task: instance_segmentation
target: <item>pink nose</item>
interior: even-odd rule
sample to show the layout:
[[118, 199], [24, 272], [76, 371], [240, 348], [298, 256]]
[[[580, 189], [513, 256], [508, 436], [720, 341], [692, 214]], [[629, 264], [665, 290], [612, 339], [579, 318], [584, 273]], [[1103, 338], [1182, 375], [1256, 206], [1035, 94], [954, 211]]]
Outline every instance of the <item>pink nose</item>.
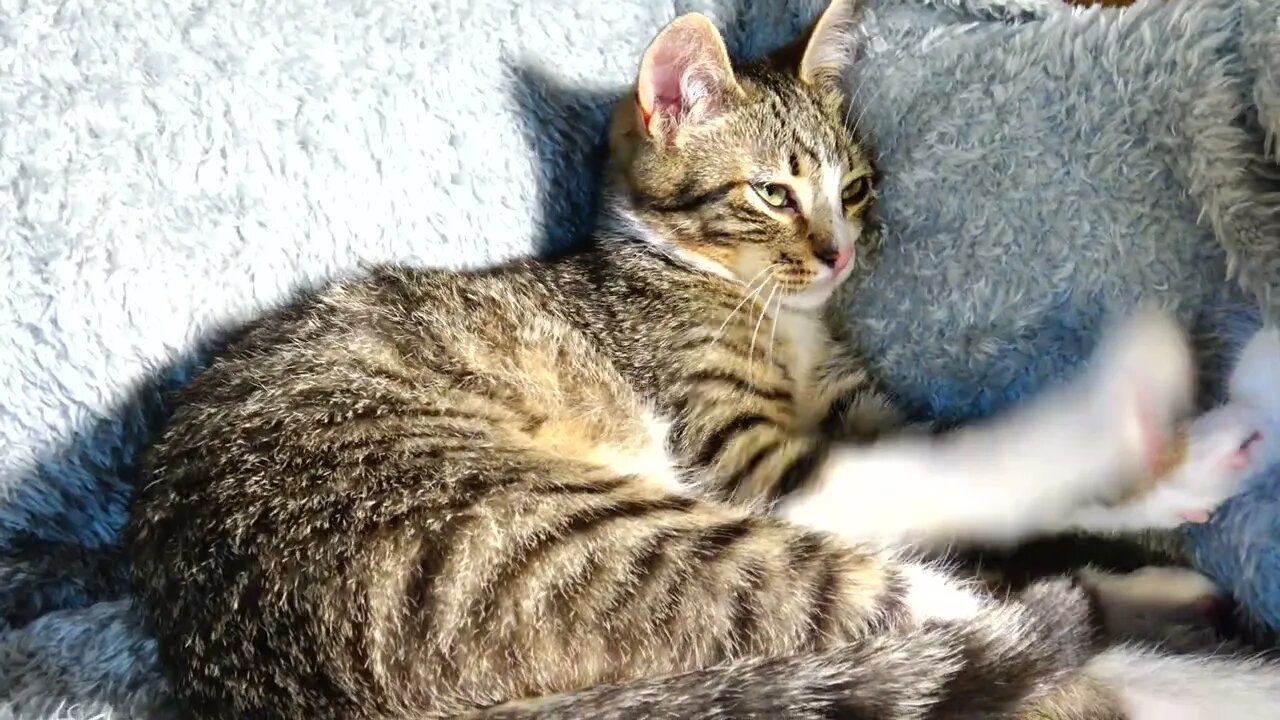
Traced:
[[833, 270], [838, 273], [848, 266], [853, 257], [853, 250], [849, 247], [843, 247], [838, 250], [835, 262], [833, 266]]
[[851, 247], [845, 247], [839, 248], [829, 247], [819, 251], [815, 251], [815, 255], [819, 261], [837, 273], [844, 269], [851, 262], [853, 253]]

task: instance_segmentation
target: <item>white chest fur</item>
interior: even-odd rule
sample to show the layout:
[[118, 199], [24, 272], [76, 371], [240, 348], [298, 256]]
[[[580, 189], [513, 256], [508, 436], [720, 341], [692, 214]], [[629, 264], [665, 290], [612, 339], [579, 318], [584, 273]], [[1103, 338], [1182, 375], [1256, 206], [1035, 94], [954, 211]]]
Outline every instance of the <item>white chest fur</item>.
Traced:
[[778, 319], [778, 329], [779, 341], [782, 345], [780, 359], [793, 380], [801, 398], [804, 390], [812, 386], [816, 369], [826, 362], [832, 350], [832, 342], [829, 330], [821, 317], [813, 312], [803, 312], [781, 309]]
[[667, 449], [667, 439], [670, 432], [671, 422], [647, 407], [640, 411], [631, 441], [624, 445], [604, 444], [596, 447], [591, 460], [621, 475], [639, 476], [652, 483], [673, 491], [681, 491], [683, 487], [679, 464]]

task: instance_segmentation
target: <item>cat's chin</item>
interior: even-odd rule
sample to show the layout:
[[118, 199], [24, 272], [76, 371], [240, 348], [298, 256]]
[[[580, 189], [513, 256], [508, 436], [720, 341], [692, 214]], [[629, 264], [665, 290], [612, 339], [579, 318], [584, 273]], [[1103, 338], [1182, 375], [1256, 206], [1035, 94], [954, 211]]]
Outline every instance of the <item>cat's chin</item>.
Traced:
[[814, 311], [823, 307], [831, 298], [848, 277], [852, 268], [852, 264], [838, 273], [813, 281], [802, 291], [788, 295], [780, 301], [782, 306], [797, 311]]
[[822, 308], [830, 299], [840, 284], [835, 278], [812, 284], [801, 292], [788, 295], [780, 301], [781, 305], [789, 310], [804, 311], [814, 311]]

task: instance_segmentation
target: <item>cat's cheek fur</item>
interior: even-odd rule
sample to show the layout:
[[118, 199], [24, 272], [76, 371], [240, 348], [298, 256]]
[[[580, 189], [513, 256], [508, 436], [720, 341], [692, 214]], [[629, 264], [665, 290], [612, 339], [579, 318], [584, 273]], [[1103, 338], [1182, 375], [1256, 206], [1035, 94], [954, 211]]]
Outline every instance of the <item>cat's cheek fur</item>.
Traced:
[[687, 249], [677, 247], [673, 247], [671, 252], [674, 257], [694, 268], [725, 279], [735, 280], [736, 278], [733, 272], [723, 264], [713, 259]]

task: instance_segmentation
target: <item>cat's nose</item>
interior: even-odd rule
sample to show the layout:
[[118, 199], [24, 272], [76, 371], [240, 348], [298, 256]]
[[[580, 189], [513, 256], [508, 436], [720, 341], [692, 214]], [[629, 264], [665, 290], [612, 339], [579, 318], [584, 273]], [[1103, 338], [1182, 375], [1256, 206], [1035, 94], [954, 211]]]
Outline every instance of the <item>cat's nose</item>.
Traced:
[[838, 272], [848, 265], [852, 255], [851, 250], [833, 245], [814, 251], [815, 256], [822, 264], [831, 269]]

